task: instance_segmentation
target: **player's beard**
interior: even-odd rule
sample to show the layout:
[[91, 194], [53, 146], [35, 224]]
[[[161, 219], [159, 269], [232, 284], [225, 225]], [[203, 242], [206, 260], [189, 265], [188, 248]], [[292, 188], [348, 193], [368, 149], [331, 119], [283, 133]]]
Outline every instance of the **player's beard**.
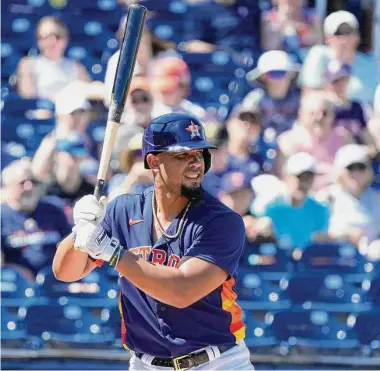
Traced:
[[185, 197], [186, 198], [190, 201], [194, 201], [197, 202], [201, 201], [202, 197], [202, 189], [200, 185], [196, 186], [190, 186], [182, 184], [181, 187], [181, 196]]

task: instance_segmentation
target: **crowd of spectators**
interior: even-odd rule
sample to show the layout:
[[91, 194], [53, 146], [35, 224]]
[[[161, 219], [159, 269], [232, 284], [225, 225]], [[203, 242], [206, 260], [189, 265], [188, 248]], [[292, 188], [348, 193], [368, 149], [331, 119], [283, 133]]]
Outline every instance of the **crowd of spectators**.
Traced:
[[[375, 259], [380, 258], [380, 199], [375, 180], [380, 147], [380, 65], [371, 54], [358, 51], [360, 40], [359, 22], [355, 15], [343, 9], [331, 13], [324, 19], [300, 0], [275, 0], [269, 10], [259, 9], [257, 1], [187, 1], [198, 11], [189, 13], [185, 36], [179, 45], [187, 53], [211, 53], [220, 48], [243, 58], [261, 51], [256, 67], [246, 72], [245, 79], [250, 90], [238, 99], [226, 120], [222, 120], [199, 101], [191, 101], [191, 77], [200, 71], [191, 70], [174, 42], [160, 39], [147, 27], [144, 32], [121, 126], [118, 134], [107, 181], [107, 194], [110, 199], [127, 192], [139, 192], [152, 184], [152, 175], [144, 169], [141, 148], [142, 132], [153, 117], [170, 112], [186, 112], [197, 116], [204, 122], [208, 139], [219, 146], [212, 152], [212, 165], [204, 180], [203, 187], [241, 215], [245, 221], [247, 241], [276, 241], [280, 246], [303, 249], [312, 241], [347, 241], [354, 244], [364, 256]], [[104, 81], [92, 81], [84, 65], [66, 56], [65, 52], [70, 36], [70, 28], [59, 17], [45, 16], [37, 24], [35, 32], [39, 53], [35, 56], [26, 56], [20, 60], [16, 74], [16, 93], [23, 98], [47, 98], [55, 103], [55, 129], [44, 137], [33, 157], [16, 159], [2, 169], [2, 205], [1, 214], [2, 262], [17, 266], [32, 280], [40, 269], [51, 263], [57, 242], [70, 232], [72, 207], [77, 199], [93, 191], [101, 147], [87, 132], [92, 120], [105, 121], [105, 117], [94, 106], [108, 107], [119, 51], [109, 58]], [[124, 16], [115, 36], [120, 40], [125, 22]]]

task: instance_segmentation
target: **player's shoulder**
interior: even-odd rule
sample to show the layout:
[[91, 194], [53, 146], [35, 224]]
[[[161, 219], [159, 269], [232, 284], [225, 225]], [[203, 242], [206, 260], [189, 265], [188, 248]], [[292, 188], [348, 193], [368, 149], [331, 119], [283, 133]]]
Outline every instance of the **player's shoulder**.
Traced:
[[236, 226], [240, 224], [244, 226], [244, 224], [241, 216], [237, 213], [224, 204], [217, 198], [210, 194], [206, 191], [203, 191], [202, 201], [195, 206], [197, 207], [196, 216], [203, 221], [203, 223], [207, 225], [216, 224], [223, 221], [223, 226], [227, 225], [232, 226], [230, 225]]
[[148, 199], [150, 199], [150, 197], [153, 191], [153, 186], [135, 193], [121, 194], [116, 197], [109, 203], [109, 207], [112, 209], [116, 209], [121, 208], [126, 209], [133, 208], [139, 205], [143, 206]]

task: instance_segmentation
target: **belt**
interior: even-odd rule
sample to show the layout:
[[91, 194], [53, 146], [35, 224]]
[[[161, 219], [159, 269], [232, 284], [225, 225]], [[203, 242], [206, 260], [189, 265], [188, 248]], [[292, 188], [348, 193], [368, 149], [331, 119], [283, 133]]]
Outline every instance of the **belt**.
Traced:
[[[172, 358], [164, 358], [154, 357], [152, 361], [150, 365], [163, 367], [173, 368], [177, 371], [187, 370], [187, 369], [198, 366], [211, 360], [206, 350], [203, 350], [197, 353], [194, 353]], [[233, 348], [236, 344], [230, 344], [232, 345], [216, 346], [221, 354]], [[135, 353], [136, 357], [142, 360], [144, 353]]]

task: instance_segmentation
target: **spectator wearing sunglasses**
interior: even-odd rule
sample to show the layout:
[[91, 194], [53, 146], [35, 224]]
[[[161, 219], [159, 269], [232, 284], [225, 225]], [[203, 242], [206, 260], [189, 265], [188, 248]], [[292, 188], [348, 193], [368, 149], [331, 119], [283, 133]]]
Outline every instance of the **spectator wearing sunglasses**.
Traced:
[[346, 11], [341, 10], [330, 14], [324, 21], [324, 30], [326, 45], [317, 45], [311, 48], [306, 57], [303, 66], [300, 77], [301, 85], [307, 88], [316, 89], [321, 88], [325, 85], [324, 73], [330, 60], [337, 59], [343, 63], [351, 66], [352, 70], [347, 92], [348, 98], [364, 103], [372, 103], [376, 87], [380, 80], [380, 70], [377, 65], [374, 57], [357, 51], [360, 40], [358, 21], [354, 15]]
[[92, 81], [85, 67], [80, 63], [64, 56], [65, 50], [69, 41], [69, 30], [62, 20], [56, 17], [46, 16], [41, 19], [37, 24], [36, 29], [36, 34], [37, 42], [40, 54], [36, 56], [28, 56], [23, 58], [18, 65], [17, 74], [17, 90], [19, 95], [25, 98], [45, 98], [54, 100], [56, 95], [61, 89], [78, 80], [87, 83]]
[[361, 251], [366, 252], [370, 249], [371, 243], [380, 238], [380, 202], [375, 190], [369, 187], [373, 179], [373, 175], [371, 163], [366, 147], [356, 144], [350, 144], [343, 147], [337, 152], [334, 164], [334, 168], [336, 173], [336, 183], [330, 187], [327, 194], [331, 209], [331, 216], [329, 228], [330, 234], [334, 238], [342, 240], [348, 240], [361, 248]]
[[326, 81], [324, 89], [328, 94], [329, 99], [332, 101], [335, 115], [335, 121], [334, 126], [344, 128], [349, 131], [358, 143], [367, 145], [375, 154], [375, 143], [367, 129], [367, 122], [368, 118], [366, 112], [370, 111], [368, 105], [366, 105], [366, 110], [360, 102], [353, 100], [347, 99], [347, 89], [351, 73], [351, 66], [344, 64], [338, 60], [331, 60], [328, 64], [325, 73], [325, 81]]
[[257, 68], [247, 74], [247, 79], [252, 83], [261, 85], [246, 95], [242, 102], [242, 106], [247, 109], [262, 111], [263, 116], [264, 128], [271, 128], [271, 132], [276, 136], [291, 128], [297, 116], [300, 98], [299, 91], [294, 83], [296, 77], [299, 69], [299, 65], [293, 62], [290, 56], [283, 51], [273, 50], [265, 53], [259, 58]]
[[30, 159], [25, 158], [11, 163], [2, 172], [3, 191], [6, 195], [6, 199], [1, 208], [1, 234], [2, 252], [6, 263], [19, 265], [31, 271], [34, 275], [42, 268], [52, 263], [57, 243], [71, 232], [71, 227], [65, 214], [63, 201], [55, 197], [44, 196], [46, 187], [35, 179], [32, 172]]
[[201, 107], [193, 103], [186, 99], [190, 95], [191, 77], [189, 68], [183, 60], [177, 57], [164, 57], [159, 59], [154, 63], [151, 74], [152, 88], [154, 99], [166, 106], [170, 108], [170, 112], [183, 113], [188, 113], [196, 116], [201, 120], [205, 120], [205, 110]]
[[348, 143], [352, 143], [353, 139], [349, 132], [345, 129], [334, 127], [334, 113], [332, 105], [323, 92], [309, 92], [303, 95], [297, 121], [292, 129], [284, 133], [278, 137], [279, 151], [279, 163], [283, 162], [282, 157], [286, 159], [298, 152], [307, 152], [316, 158], [319, 174], [316, 178], [312, 188], [315, 192], [331, 184], [333, 179], [332, 168], [335, 156], [339, 148]]
[[310, 194], [317, 170], [317, 163], [315, 158], [309, 154], [304, 152], [300, 152], [291, 156], [288, 160], [285, 166], [285, 176], [282, 190], [274, 199], [270, 199], [266, 205], [262, 203], [259, 197], [254, 200], [251, 206], [251, 211], [256, 218], [255, 224], [251, 228], [251, 235], [252, 237], [252, 228], [257, 236], [274, 237], [281, 246], [285, 248], [303, 248], [309, 244], [312, 240], [327, 238], [327, 234], [329, 222], [329, 211], [328, 207], [314, 198]]

